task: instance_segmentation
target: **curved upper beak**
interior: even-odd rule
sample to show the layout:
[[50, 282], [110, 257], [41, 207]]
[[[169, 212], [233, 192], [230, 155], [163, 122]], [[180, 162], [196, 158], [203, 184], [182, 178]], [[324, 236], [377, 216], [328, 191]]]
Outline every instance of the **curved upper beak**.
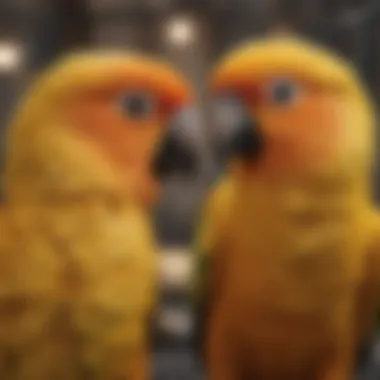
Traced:
[[246, 159], [252, 160], [256, 160], [260, 157], [264, 147], [264, 138], [261, 132], [258, 124], [255, 118], [249, 118], [245, 117], [238, 121], [238, 123], [230, 141], [230, 152], [233, 156], [240, 157]]
[[172, 174], [193, 175], [196, 173], [198, 166], [198, 155], [194, 144], [191, 143], [191, 139], [186, 132], [189, 128], [189, 123], [183, 118], [176, 118], [168, 128], [162, 141], [157, 150], [153, 161], [152, 170], [156, 178], [163, 179]]
[[225, 96], [219, 99], [217, 111], [217, 129], [222, 136], [222, 143], [220, 147], [220, 152], [221, 157], [226, 156], [228, 158], [232, 156], [249, 160], [256, 160], [260, 157], [265, 145], [264, 137], [261, 130], [258, 120], [251, 113], [247, 111], [243, 104], [239, 100], [232, 96]]

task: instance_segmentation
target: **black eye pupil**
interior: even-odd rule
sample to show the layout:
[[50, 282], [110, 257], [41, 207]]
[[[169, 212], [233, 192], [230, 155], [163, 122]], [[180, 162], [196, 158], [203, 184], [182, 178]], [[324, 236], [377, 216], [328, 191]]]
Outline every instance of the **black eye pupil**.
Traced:
[[139, 96], [126, 96], [122, 101], [122, 106], [126, 114], [130, 117], [139, 118], [143, 117], [148, 115], [149, 109], [149, 103], [145, 97]]
[[274, 102], [279, 103], [288, 103], [292, 101], [294, 96], [294, 91], [293, 86], [289, 83], [279, 83], [274, 87], [273, 92], [273, 98]]
[[144, 103], [142, 99], [136, 98], [137, 99], [132, 99], [130, 100], [129, 109], [130, 113], [134, 114], [135, 115], [139, 115], [143, 113], [145, 109], [145, 107]]

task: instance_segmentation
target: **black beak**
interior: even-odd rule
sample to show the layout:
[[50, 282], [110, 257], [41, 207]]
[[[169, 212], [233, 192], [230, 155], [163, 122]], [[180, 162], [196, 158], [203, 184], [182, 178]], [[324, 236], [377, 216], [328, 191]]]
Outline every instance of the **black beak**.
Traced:
[[156, 178], [163, 179], [172, 174], [193, 175], [197, 168], [197, 161], [195, 152], [186, 142], [184, 138], [180, 134], [178, 129], [173, 127], [168, 130], [158, 150], [153, 163], [153, 172]]
[[264, 139], [258, 124], [256, 120], [246, 115], [239, 123], [230, 141], [230, 153], [234, 156], [240, 157], [246, 159], [252, 160], [256, 160], [260, 157], [264, 147]]

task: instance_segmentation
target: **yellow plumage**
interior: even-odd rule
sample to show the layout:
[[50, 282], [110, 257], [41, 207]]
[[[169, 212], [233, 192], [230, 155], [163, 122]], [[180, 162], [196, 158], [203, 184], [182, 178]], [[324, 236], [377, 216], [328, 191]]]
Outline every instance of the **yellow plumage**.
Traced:
[[[104, 128], [104, 137], [119, 130], [114, 128], [117, 122], [123, 126], [112, 141], [118, 141], [126, 152], [133, 140], [123, 138], [124, 129], [138, 128], [138, 121], [119, 116], [118, 105], [119, 90], [126, 92], [140, 88], [160, 98], [175, 100], [187, 93], [186, 85], [171, 68], [149, 58], [126, 54], [105, 55], [93, 53], [75, 55], [55, 65], [37, 81], [20, 105], [9, 131], [4, 179], [6, 202], [1, 232], [0, 311], [0, 378], [6, 380], [85, 379], [146, 379], [149, 372], [147, 357], [149, 319], [156, 302], [155, 290], [157, 270], [156, 248], [146, 208], [142, 206], [132, 189], [136, 177], [127, 173], [135, 167], [125, 164], [118, 166], [105, 154], [101, 154], [102, 138], [97, 146], [83, 131], [78, 119], [69, 117], [76, 104], [103, 93], [108, 94], [94, 110], [102, 117], [102, 107], [107, 109], [108, 121]], [[158, 135], [149, 142], [148, 155], [163, 136]], [[144, 120], [144, 126], [148, 131], [156, 123]]]
[[307, 40], [290, 37], [268, 37], [268, 38], [252, 42], [244, 43], [221, 60], [212, 74], [212, 86], [217, 85], [212, 89], [218, 91], [228, 82], [232, 84], [238, 82], [243, 84], [254, 83], [257, 78], [261, 80], [280, 72], [290, 72], [301, 78], [312, 81], [313, 83], [339, 89], [356, 91], [361, 87], [356, 74], [349, 63], [342, 60], [331, 52], [319, 46], [309, 44]]
[[[105, 374], [113, 372], [112, 366], [119, 366], [118, 371], [121, 376], [127, 371], [133, 356], [128, 353], [145, 349], [148, 317], [155, 300], [156, 264], [155, 246], [149, 232], [149, 225], [140, 211], [126, 200], [94, 194], [87, 194], [76, 203], [54, 202], [49, 208], [31, 207], [13, 208], [8, 215], [10, 223], [17, 228], [17, 234], [12, 236], [16, 239], [9, 254], [13, 255], [7, 275], [9, 280], [2, 302], [21, 303], [22, 307], [9, 312], [9, 317], [1, 316], [2, 327], [1, 340], [9, 344], [5, 351], [11, 350], [20, 355], [16, 368], [10, 369], [10, 380], [17, 372], [21, 378], [42, 379], [52, 373], [56, 376], [67, 371], [68, 379], [82, 378], [82, 371], [92, 371], [102, 378], [108, 378]], [[24, 355], [23, 350], [30, 345], [30, 355]]]
[[[378, 223], [370, 192], [374, 116], [366, 94], [349, 65], [325, 51], [293, 38], [270, 38], [238, 49], [227, 56], [215, 70], [212, 85], [216, 93], [230, 92], [237, 94], [263, 137], [262, 154], [255, 159], [239, 157], [233, 159], [226, 176], [210, 195], [199, 233], [197, 263], [210, 262], [195, 281], [209, 309], [205, 345], [210, 380], [264, 379], [309, 380], [347, 380], [353, 371], [356, 349], [371, 320], [379, 277], [374, 266], [377, 260]], [[299, 87], [299, 97], [288, 103], [280, 103], [267, 92], [268, 85], [280, 83], [278, 78], [288, 78], [290, 84]]]

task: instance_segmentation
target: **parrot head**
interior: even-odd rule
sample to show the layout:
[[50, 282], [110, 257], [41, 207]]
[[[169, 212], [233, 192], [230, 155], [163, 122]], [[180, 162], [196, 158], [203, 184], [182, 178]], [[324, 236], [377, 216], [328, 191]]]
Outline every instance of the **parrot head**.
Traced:
[[220, 106], [219, 112], [222, 116], [219, 123], [223, 123], [228, 132], [229, 150], [235, 168], [246, 175], [253, 177], [267, 176], [272, 177], [315, 174], [338, 173], [351, 177], [360, 176], [370, 171], [373, 151], [373, 114], [372, 107], [354, 70], [342, 59], [318, 46], [293, 37], [270, 37], [262, 40], [246, 44], [227, 55], [217, 66], [213, 74], [211, 86]]
[[192, 102], [192, 92], [186, 80], [169, 65], [151, 57], [130, 53], [93, 53], [74, 53], [54, 65], [36, 81], [17, 112], [9, 131], [5, 170], [5, 185], [7, 196], [23, 195], [28, 196], [82, 190], [96, 191], [109, 190], [132, 193], [146, 201], [154, 199], [159, 180], [173, 170], [190, 171], [195, 167], [194, 154], [181, 136], [181, 125], [175, 122], [177, 115]]

